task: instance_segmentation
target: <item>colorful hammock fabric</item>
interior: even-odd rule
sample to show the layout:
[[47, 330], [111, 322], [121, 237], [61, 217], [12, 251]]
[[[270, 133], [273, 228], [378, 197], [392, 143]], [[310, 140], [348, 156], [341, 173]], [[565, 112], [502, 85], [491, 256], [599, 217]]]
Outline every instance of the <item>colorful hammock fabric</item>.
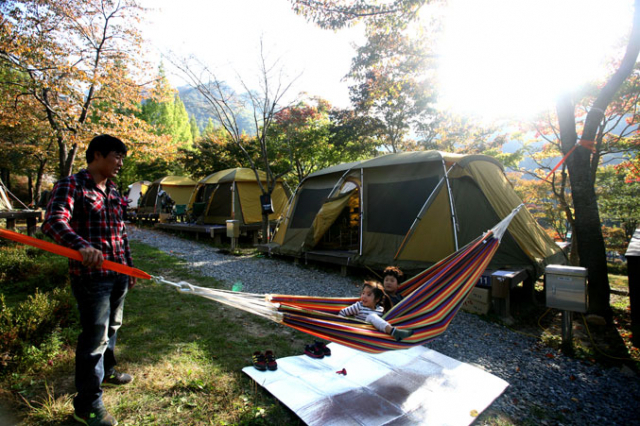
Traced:
[[392, 337], [375, 329], [372, 325], [354, 318], [342, 317], [337, 314], [340, 310], [356, 302], [359, 298], [333, 298], [287, 295], [261, 295], [203, 288], [191, 285], [185, 282], [173, 283], [158, 276], [158, 281], [178, 287], [182, 292], [190, 292], [270, 319], [311, 335], [370, 353], [376, 353], [388, 350], [402, 349], [425, 344], [443, 333], [462, 305], [491, 260], [509, 223], [523, 205], [519, 205], [510, 215], [488, 232], [426, 270], [403, 283], [398, 292], [405, 297], [382, 317], [394, 326], [415, 330], [411, 337], [399, 342]]

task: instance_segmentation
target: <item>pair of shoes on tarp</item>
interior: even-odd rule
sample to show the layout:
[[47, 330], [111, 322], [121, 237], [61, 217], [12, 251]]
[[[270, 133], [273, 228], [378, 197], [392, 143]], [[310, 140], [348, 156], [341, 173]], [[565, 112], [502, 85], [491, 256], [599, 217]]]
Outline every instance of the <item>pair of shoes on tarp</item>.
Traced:
[[264, 354], [259, 351], [254, 352], [252, 356], [252, 362], [254, 367], [260, 371], [264, 371], [269, 370], [273, 371], [277, 369], [277, 364], [276, 359], [274, 354], [272, 350], [267, 350]]
[[331, 356], [331, 350], [322, 342], [316, 341], [310, 345], [306, 345], [304, 353], [309, 356], [313, 358], [320, 359], [324, 358], [326, 356]]

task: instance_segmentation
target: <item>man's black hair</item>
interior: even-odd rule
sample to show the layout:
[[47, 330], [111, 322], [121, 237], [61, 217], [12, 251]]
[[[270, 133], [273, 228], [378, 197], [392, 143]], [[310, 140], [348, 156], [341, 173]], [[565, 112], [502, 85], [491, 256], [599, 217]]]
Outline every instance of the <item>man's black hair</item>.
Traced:
[[101, 153], [103, 157], [106, 157], [111, 151], [125, 155], [127, 154], [127, 149], [124, 143], [119, 139], [113, 136], [107, 134], [103, 134], [94, 137], [90, 142], [85, 154], [88, 165], [94, 160], [94, 155], [96, 151]]

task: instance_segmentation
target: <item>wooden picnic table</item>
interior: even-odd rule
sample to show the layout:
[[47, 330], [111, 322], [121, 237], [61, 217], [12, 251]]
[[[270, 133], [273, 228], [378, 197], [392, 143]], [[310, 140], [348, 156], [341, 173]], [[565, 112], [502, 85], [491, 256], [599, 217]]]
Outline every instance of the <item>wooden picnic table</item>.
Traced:
[[42, 221], [44, 212], [41, 210], [9, 210], [7, 211], [0, 211], [0, 219], [6, 219], [6, 228], [9, 230], [15, 230], [17, 220], [26, 220], [27, 228], [27, 233], [30, 237], [36, 232], [37, 223]]

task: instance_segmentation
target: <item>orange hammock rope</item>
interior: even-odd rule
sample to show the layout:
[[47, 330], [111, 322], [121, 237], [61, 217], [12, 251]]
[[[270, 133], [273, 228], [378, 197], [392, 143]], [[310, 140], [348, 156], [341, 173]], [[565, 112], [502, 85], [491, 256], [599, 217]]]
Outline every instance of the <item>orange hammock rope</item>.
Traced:
[[[24, 244], [75, 260], [82, 261], [82, 256], [79, 251], [35, 238], [22, 234], [4, 229], [0, 229], [0, 237]], [[134, 277], [144, 279], [152, 279], [152, 276], [139, 269], [107, 260], [103, 260], [102, 269], [106, 269]]]

